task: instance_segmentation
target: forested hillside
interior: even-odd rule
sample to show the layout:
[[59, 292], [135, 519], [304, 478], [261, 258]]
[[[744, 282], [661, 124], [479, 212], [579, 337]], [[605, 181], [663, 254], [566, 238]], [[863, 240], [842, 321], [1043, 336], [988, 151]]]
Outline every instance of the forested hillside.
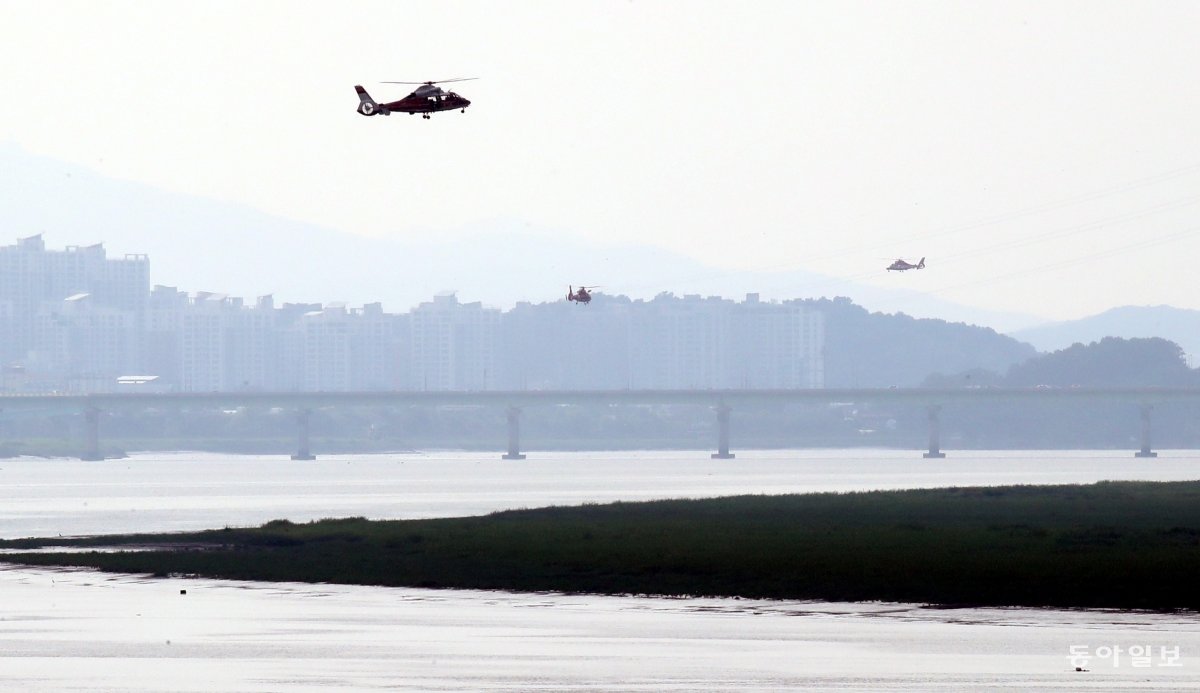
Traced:
[[1064, 349], [1036, 356], [1002, 370], [971, 369], [956, 373], [936, 372], [924, 380], [923, 385], [931, 387], [952, 387], [962, 385], [986, 385], [1006, 387], [1186, 387], [1200, 385], [1200, 372], [1188, 367], [1183, 349], [1175, 343], [1161, 338], [1140, 338], [1130, 339], [1108, 337], [1089, 344], [1076, 344]]
[[917, 319], [901, 313], [894, 314], [872, 313], [845, 298], [807, 300], [802, 302], [822, 312], [825, 317], [825, 384], [826, 388], [863, 387], [917, 386], [933, 373], [959, 373], [974, 369], [1000, 372], [1037, 354], [1033, 347], [987, 328], [935, 319]]

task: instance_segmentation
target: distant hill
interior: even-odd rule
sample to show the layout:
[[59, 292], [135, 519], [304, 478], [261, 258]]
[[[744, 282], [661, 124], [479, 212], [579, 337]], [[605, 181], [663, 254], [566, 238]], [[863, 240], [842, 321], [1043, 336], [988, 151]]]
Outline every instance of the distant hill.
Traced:
[[946, 375], [973, 372], [1002, 373], [1037, 354], [1034, 347], [986, 328], [934, 319], [918, 319], [902, 314], [872, 313], [844, 298], [830, 300], [812, 300], [804, 302], [825, 314], [826, 343], [825, 350], [825, 387], [910, 387], [919, 385], [934, 373]]
[[1197, 373], [1186, 365], [1180, 347], [1171, 341], [1159, 338], [1123, 338], [1107, 337], [1093, 343], [1079, 344], [1031, 359], [1012, 367], [1003, 378], [1003, 385], [1018, 387], [1045, 385], [1063, 387], [1075, 386], [1114, 387], [1178, 387], [1191, 386], [1197, 382]]
[[[396, 240], [406, 231], [404, 209], [421, 201], [398, 190], [395, 208], [374, 227], [349, 233], [263, 213], [246, 206], [161, 190], [143, 184], [109, 178], [87, 168], [30, 154], [13, 145], [0, 143], [0, 244], [7, 245], [22, 237], [44, 232], [48, 249], [103, 242], [111, 257], [134, 252], [150, 256], [151, 281], [191, 292], [201, 290], [245, 297], [273, 294], [277, 303], [382, 302], [388, 312], [404, 312], [442, 290], [457, 290], [460, 300], [507, 308], [519, 301], [543, 302], [565, 296], [567, 284], [601, 284], [601, 292], [648, 299], [664, 291], [741, 299], [746, 293], [761, 293], [763, 300], [845, 295], [862, 305], [898, 305], [907, 314], [1013, 329], [1038, 322], [1029, 315], [986, 311], [946, 302], [918, 292], [873, 287], [805, 271], [751, 272], [716, 269], [651, 245], [606, 245], [578, 240], [567, 233], [532, 228], [518, 220], [498, 220], [451, 232], [425, 232], [419, 241]], [[765, 286], [790, 287], [788, 295], [772, 295]]]
[[1160, 337], [1180, 345], [1194, 366], [1200, 358], [1200, 311], [1162, 306], [1127, 306], [1115, 308], [1093, 316], [1077, 320], [1053, 323], [1009, 332], [1010, 336], [1033, 345], [1040, 351], [1054, 351], [1064, 349], [1076, 343], [1087, 344], [1097, 342], [1106, 337], [1139, 338]]

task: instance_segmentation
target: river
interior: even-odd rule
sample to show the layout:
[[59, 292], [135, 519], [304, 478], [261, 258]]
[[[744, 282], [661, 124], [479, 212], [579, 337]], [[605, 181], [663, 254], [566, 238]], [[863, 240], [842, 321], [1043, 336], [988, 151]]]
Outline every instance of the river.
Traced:
[[[65, 691], [551, 690], [555, 691], [998, 690], [1177, 690], [1200, 687], [1200, 616], [1042, 609], [940, 609], [911, 605], [558, 595], [241, 582], [103, 574], [90, 571], [0, 566], [0, 685], [6, 690]], [[1200, 452], [1163, 450], [1157, 460], [1134, 459], [1131, 451], [951, 451], [945, 460], [924, 460], [917, 451], [873, 450], [738, 451], [736, 460], [710, 460], [707, 452], [532, 453], [525, 461], [503, 461], [494, 453], [437, 452], [388, 455], [329, 455], [308, 463], [277, 457], [193, 453], [145, 454], [102, 462], [30, 459], [0, 460], [0, 534], [3, 538], [182, 530], [357, 515], [380, 519], [457, 516], [521, 507], [658, 498], [1021, 483], [1083, 483], [1105, 479], [1183, 480], [1200, 477]]]

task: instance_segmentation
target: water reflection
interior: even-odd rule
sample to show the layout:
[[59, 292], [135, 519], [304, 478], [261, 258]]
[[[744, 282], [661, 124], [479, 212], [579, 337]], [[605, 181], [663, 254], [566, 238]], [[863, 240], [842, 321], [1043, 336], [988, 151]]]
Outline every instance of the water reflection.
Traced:
[[[170, 579], [0, 566], [0, 689], [29, 691], [464, 690], [518, 691], [1037, 690], [1177, 690], [1200, 687], [1200, 619], [1193, 615], [1022, 609], [932, 609], [909, 605], [575, 596]], [[311, 463], [264, 457], [177, 453], [102, 462], [21, 459], [0, 461], [0, 535], [4, 538], [196, 529], [353, 515], [383, 519], [467, 515], [509, 508], [657, 498], [983, 484], [1088, 482], [1104, 479], [1190, 479], [1200, 474], [1200, 455], [1166, 451], [1156, 461], [1134, 460], [1129, 452], [955, 452], [945, 460], [924, 460], [914, 451], [741, 451], [736, 460], [709, 460], [706, 453], [533, 453], [527, 461], [502, 461], [493, 453], [326, 457]], [[1181, 649], [1180, 666], [1135, 667], [1127, 651], [1134, 646]], [[1078, 674], [1068, 659], [1071, 646], [1122, 648], [1116, 661], [1093, 658]]]
[[[1192, 654], [1200, 647], [1200, 621], [1192, 616], [1022, 609], [938, 610], [907, 605], [575, 596], [144, 578], [90, 572], [9, 567], [0, 570], [0, 687], [30, 691], [445, 690], [685, 691], [1078, 689], [1083, 690], [1179, 690], [1200, 684]], [[1180, 646], [1182, 667], [1133, 668], [1093, 662], [1085, 673], [1075, 673], [1067, 660], [1070, 645]]]
[[707, 452], [531, 453], [526, 461], [501, 460], [497, 453], [442, 452], [400, 455], [330, 455], [311, 462], [292, 461], [283, 456], [237, 456], [202, 453], [138, 454], [128, 459], [91, 462], [34, 459], [0, 460], [0, 538], [175, 531], [258, 525], [278, 517], [300, 522], [327, 517], [418, 518], [474, 515], [512, 508], [648, 499], [969, 485], [1079, 483], [1110, 479], [1179, 480], [1200, 477], [1200, 454], [1194, 451], [1163, 451], [1156, 460], [1134, 459], [1129, 451], [953, 451], [946, 460], [924, 460], [918, 451], [874, 450], [802, 450], [794, 451], [739, 451], [736, 460], [710, 460]]

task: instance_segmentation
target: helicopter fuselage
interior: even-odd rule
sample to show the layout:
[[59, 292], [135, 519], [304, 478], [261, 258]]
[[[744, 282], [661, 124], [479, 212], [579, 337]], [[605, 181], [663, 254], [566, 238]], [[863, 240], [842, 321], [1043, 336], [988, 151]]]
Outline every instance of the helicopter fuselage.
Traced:
[[452, 92], [448, 92], [438, 96], [423, 97], [412, 94], [402, 99], [380, 105], [385, 109], [395, 112], [405, 112], [410, 114], [423, 113], [430, 113], [449, 110], [464, 109], [470, 105], [471, 101]]
[[918, 263], [910, 263], [902, 259], [895, 260], [891, 265], [886, 268], [889, 271], [904, 271], [916, 269], [925, 269], [925, 259], [923, 256]]
[[433, 85], [423, 85], [402, 99], [390, 102], [380, 103], [375, 102], [361, 85], [356, 85], [355, 89], [361, 101], [357, 110], [362, 116], [389, 115], [394, 112], [403, 112], [411, 114], [421, 113], [424, 118], [428, 118], [431, 113], [458, 109], [464, 111], [470, 105], [471, 101], [453, 92], [443, 90]]

